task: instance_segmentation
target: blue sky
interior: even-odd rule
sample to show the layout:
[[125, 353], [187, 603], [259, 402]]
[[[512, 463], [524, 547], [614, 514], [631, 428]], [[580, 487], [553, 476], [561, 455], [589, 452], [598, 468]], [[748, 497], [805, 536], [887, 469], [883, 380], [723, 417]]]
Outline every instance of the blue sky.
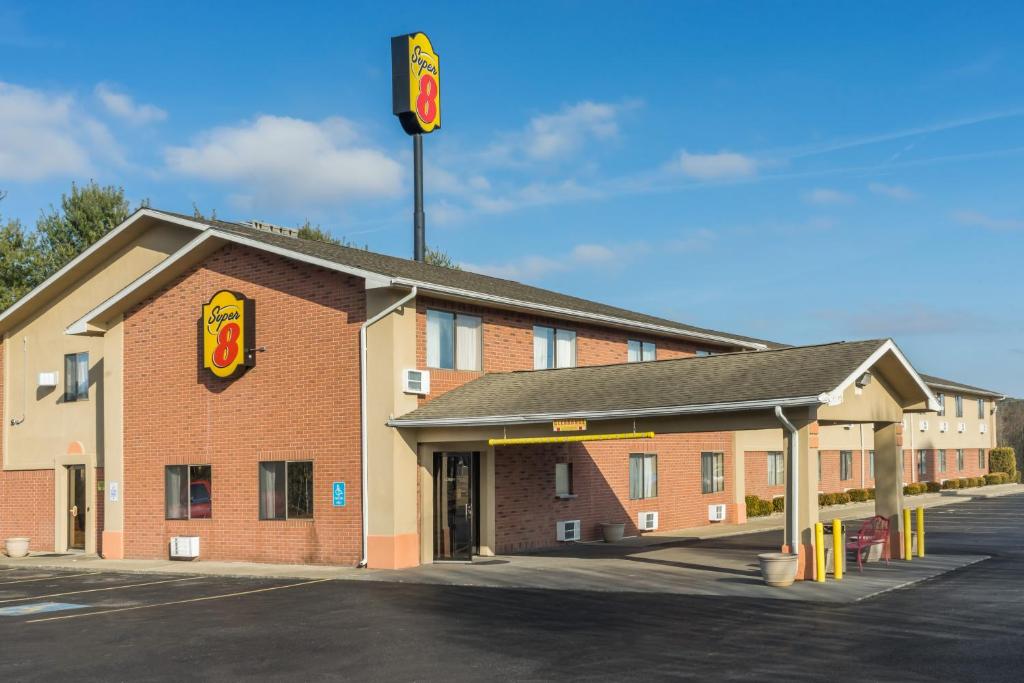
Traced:
[[0, 187], [9, 193], [1, 212], [29, 223], [74, 180], [122, 184], [131, 199], [186, 212], [195, 204], [228, 220], [257, 218], [292, 226], [307, 218], [372, 249], [407, 257], [411, 251], [411, 143], [390, 112], [390, 35], [425, 30], [441, 55], [443, 129], [426, 138], [427, 240], [471, 268], [708, 327], [796, 343], [893, 336], [921, 371], [1024, 396], [1024, 285], [1018, 273], [1024, 254], [1024, 11], [1018, 3], [728, 2], [624, 3], [291, 3], [31, 3], [0, 0]]

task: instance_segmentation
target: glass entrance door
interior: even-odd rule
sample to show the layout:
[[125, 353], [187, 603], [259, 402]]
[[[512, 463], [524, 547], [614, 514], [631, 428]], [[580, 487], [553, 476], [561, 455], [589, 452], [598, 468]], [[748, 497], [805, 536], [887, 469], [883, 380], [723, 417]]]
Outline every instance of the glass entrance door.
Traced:
[[67, 523], [68, 535], [68, 550], [85, 550], [86, 504], [85, 467], [81, 465], [68, 466], [68, 490], [67, 494], [68, 508], [68, 519]]
[[473, 556], [478, 550], [478, 524], [476, 510], [479, 489], [477, 461], [478, 453], [434, 453], [434, 561], [471, 561]]

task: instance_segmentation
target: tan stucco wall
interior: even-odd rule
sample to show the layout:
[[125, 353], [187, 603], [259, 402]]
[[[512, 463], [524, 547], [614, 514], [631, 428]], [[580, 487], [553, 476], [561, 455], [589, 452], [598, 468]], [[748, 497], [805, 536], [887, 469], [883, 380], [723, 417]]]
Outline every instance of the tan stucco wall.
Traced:
[[[910, 442], [912, 437], [914, 449], [995, 448], [996, 444], [996, 417], [993, 411], [993, 402], [989, 399], [985, 399], [985, 418], [978, 419], [977, 401], [980, 397], [963, 394], [964, 416], [958, 419], [955, 414], [954, 394], [947, 393], [944, 397], [945, 415], [941, 417], [935, 412], [908, 415], [907, 434], [904, 440], [904, 448], [911, 448]], [[948, 431], [940, 432], [940, 425], [943, 421], [948, 422]], [[927, 421], [929, 427], [924, 431], [920, 430], [922, 421]], [[963, 422], [965, 428], [962, 433], [958, 431], [958, 422]], [[979, 426], [986, 423], [986, 432], [982, 434]]]
[[[96, 466], [103, 466], [105, 440], [102, 412], [104, 407], [113, 408], [112, 402], [121, 400], [117, 387], [107, 387], [107, 364], [104, 359], [106, 341], [101, 337], [85, 337], [64, 335], [65, 327], [165, 258], [194, 235], [194, 231], [156, 223], [63, 292], [41, 311], [4, 334], [4, 469], [48, 469], [54, 467], [57, 457], [67, 453], [71, 443], [81, 442], [83, 452], [96, 456]], [[64, 354], [88, 351], [90, 366], [90, 388], [88, 401], [63, 402]], [[45, 390], [37, 386], [38, 372], [58, 372], [59, 386]], [[10, 426], [11, 417], [26, 419], [19, 426]]]

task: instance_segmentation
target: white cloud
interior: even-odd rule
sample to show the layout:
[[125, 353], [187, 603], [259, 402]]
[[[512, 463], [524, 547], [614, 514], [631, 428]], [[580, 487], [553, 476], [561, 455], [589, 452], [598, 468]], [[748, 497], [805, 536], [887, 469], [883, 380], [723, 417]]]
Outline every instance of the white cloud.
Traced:
[[868, 184], [868, 190], [875, 194], [898, 200], [904, 201], [914, 199], [917, 195], [911, 190], [905, 186], [897, 185], [891, 185], [875, 182]]
[[503, 278], [528, 281], [542, 279], [549, 274], [586, 268], [605, 269], [618, 267], [628, 262], [638, 255], [648, 252], [649, 248], [644, 242], [623, 245], [609, 245], [586, 243], [576, 245], [565, 255], [559, 258], [537, 255], [528, 255], [514, 261], [502, 264], [478, 264], [466, 263], [460, 264], [467, 270]]
[[337, 116], [316, 122], [293, 118], [264, 115], [254, 120], [217, 128], [201, 133], [190, 146], [166, 148], [165, 155], [167, 166], [176, 173], [209, 181], [242, 186], [246, 193], [238, 197], [239, 204], [247, 202], [253, 206], [283, 205], [294, 206], [310, 203], [333, 205], [355, 198], [394, 196], [401, 191], [403, 166], [383, 152], [370, 146], [349, 120]]
[[704, 251], [710, 249], [717, 236], [712, 230], [702, 228], [673, 239], [668, 242], [668, 249], [674, 252], [681, 253], [686, 253], [698, 251]]
[[167, 118], [167, 113], [158, 107], [148, 104], [137, 104], [131, 96], [117, 91], [107, 84], [101, 83], [96, 86], [94, 93], [107, 112], [133, 125], [142, 125], [162, 121]]
[[1024, 220], [1014, 219], [1005, 219], [995, 218], [981, 212], [964, 210], [953, 213], [953, 219], [964, 225], [1000, 231], [1015, 230], [1020, 230], [1024, 229]]
[[80, 109], [74, 97], [65, 93], [52, 94], [0, 81], [0, 180], [33, 181], [56, 176], [83, 176], [94, 172], [94, 159], [104, 159], [123, 164], [120, 148], [110, 131], [103, 124]]
[[724, 151], [712, 154], [691, 154], [684, 149], [679, 155], [679, 165], [682, 171], [688, 176], [702, 180], [722, 180], [747, 177], [754, 175], [757, 171], [757, 162], [753, 158], [737, 153]]
[[849, 204], [854, 201], [854, 197], [846, 193], [836, 190], [828, 188], [817, 188], [804, 194], [803, 199], [808, 203], [818, 205], [834, 205]]

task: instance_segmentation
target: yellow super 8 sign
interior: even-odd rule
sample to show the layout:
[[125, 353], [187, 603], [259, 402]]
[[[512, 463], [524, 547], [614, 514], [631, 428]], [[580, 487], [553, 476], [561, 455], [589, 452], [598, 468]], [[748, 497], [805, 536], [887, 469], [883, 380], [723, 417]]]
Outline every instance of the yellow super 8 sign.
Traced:
[[421, 32], [392, 38], [393, 98], [393, 112], [399, 118], [404, 130], [410, 135], [430, 132], [441, 127], [439, 57], [434, 50], [428, 37]]
[[202, 326], [204, 366], [219, 378], [229, 378], [240, 375], [248, 368], [255, 364], [254, 336], [255, 322], [253, 301], [238, 293], [223, 290], [216, 293], [202, 309]]

